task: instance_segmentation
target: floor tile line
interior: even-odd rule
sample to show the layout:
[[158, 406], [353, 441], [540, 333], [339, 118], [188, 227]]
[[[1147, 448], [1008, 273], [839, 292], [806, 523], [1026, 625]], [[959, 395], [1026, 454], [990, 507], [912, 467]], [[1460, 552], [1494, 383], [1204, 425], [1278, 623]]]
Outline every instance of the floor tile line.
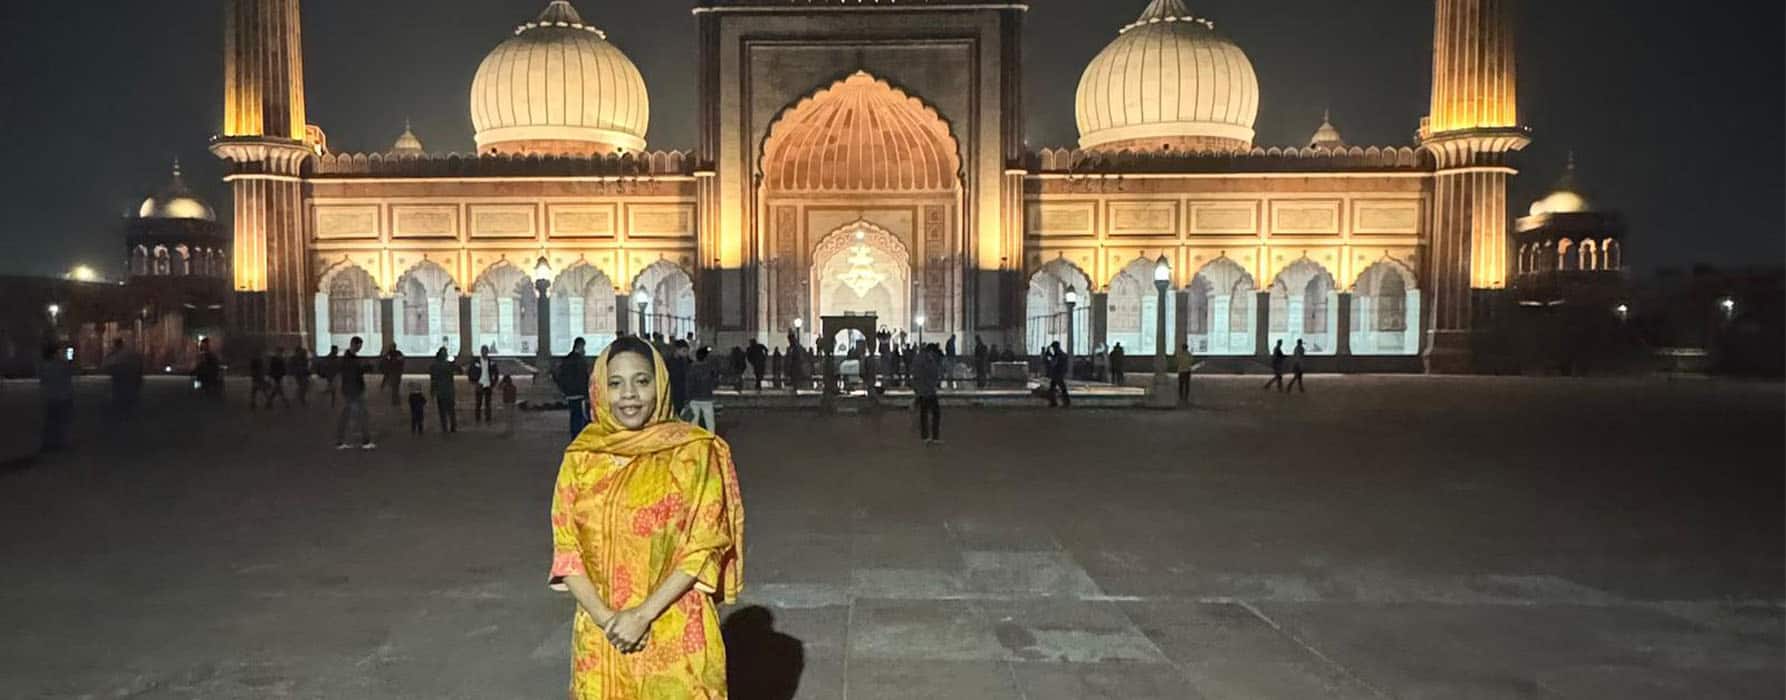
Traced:
[[1368, 682], [1297, 635], [1286, 629], [1256, 606], [1245, 600], [1233, 598], [1232, 603], [1242, 608], [1272, 629], [1333, 669], [1349, 680], [1371, 692], [1373, 696], [1385, 700], [1389, 700], [1392, 696]]

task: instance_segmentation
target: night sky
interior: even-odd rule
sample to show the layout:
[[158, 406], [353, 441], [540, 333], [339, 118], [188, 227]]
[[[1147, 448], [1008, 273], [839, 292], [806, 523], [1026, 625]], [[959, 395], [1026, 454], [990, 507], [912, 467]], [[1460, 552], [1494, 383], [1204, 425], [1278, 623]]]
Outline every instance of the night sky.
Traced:
[[[1520, 16], [1521, 109], [1537, 140], [1523, 155], [1513, 203], [1519, 214], [1553, 183], [1573, 149], [1588, 198], [1602, 208], [1623, 210], [1631, 224], [1627, 259], [1640, 270], [1691, 264], [1780, 264], [1786, 257], [1786, 109], [1781, 2], [1664, 3], [1654, 0], [1526, 0]], [[221, 121], [221, 2], [0, 2], [0, 188], [5, 194], [0, 274], [57, 274], [82, 261], [114, 273], [123, 267], [120, 216], [166, 182], [170, 161], [180, 157], [192, 182], [228, 220], [221, 169], [205, 148]], [[310, 121], [323, 127], [337, 150], [386, 150], [409, 118], [430, 150], [470, 150], [473, 140], [466, 93], [484, 54], [544, 7], [545, 0], [305, 0], [304, 29]], [[1350, 144], [1408, 146], [1428, 103], [1432, 5], [1418, 0], [1192, 0], [1191, 7], [1235, 40], [1255, 63], [1263, 91], [1257, 141], [1262, 145], [1304, 145], [1327, 107]], [[1034, 146], [1074, 144], [1073, 93], [1082, 68], [1145, 6], [1144, 0], [1030, 0], [1026, 54], [1029, 142]], [[654, 149], [695, 147], [695, 49], [691, 0], [578, 0], [579, 9], [637, 63], [651, 89], [653, 117], [648, 139]]]

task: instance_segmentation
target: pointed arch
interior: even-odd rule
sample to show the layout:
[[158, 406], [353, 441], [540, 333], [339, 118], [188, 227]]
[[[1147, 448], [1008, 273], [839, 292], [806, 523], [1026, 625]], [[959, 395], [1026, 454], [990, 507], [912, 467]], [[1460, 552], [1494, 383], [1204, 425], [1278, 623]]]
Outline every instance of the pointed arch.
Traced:
[[490, 348], [494, 355], [531, 355], [535, 353], [538, 331], [537, 316], [537, 297], [532, 281], [517, 265], [505, 259], [493, 263], [476, 277], [472, 288], [473, 306], [473, 344]]
[[400, 276], [394, 289], [394, 311], [398, 320], [393, 339], [404, 353], [415, 355], [431, 354], [443, 346], [455, 353], [460, 343], [459, 302], [462, 292], [450, 272], [445, 267], [424, 258], [413, 265]]
[[1387, 257], [1366, 268], [1353, 283], [1350, 343], [1353, 355], [1413, 355], [1419, 352], [1419, 324], [1421, 300], [1414, 273], [1405, 263]]
[[552, 353], [561, 354], [570, 352], [576, 338], [584, 338], [588, 352], [595, 353], [604, 349], [617, 338], [617, 291], [613, 282], [603, 271], [585, 261], [580, 260], [562, 272], [551, 286], [552, 304]]
[[[1070, 345], [1075, 354], [1091, 352], [1091, 278], [1072, 261], [1059, 257], [1038, 267], [1030, 277], [1026, 302], [1026, 314], [1028, 333], [1027, 347], [1033, 352], [1059, 341], [1064, 349]], [[1065, 296], [1069, 287], [1078, 294], [1078, 303], [1071, 311], [1072, 317], [1069, 322]], [[1069, 325], [1072, 331], [1072, 343], [1066, 343]]]
[[361, 337], [370, 352], [377, 352], [385, 343], [381, 333], [380, 304], [381, 291], [372, 275], [364, 269], [349, 261], [343, 260], [330, 267], [320, 276], [314, 306], [317, 328], [316, 339], [318, 352], [326, 354], [328, 346], [347, 347], [353, 337]]
[[[642, 333], [661, 333], [667, 338], [680, 337], [695, 331], [696, 304], [692, 277], [687, 270], [677, 263], [667, 259], [660, 259], [642, 269], [633, 279], [631, 287], [635, 295], [641, 288], [648, 296], [643, 313], [644, 327], [638, 330]], [[641, 311], [636, 308], [628, 308], [630, 317], [637, 319]]]
[[1293, 262], [1280, 271], [1269, 290], [1268, 346], [1283, 341], [1286, 347], [1292, 347], [1297, 340], [1303, 340], [1307, 353], [1313, 355], [1336, 353], [1337, 320], [1332, 312], [1337, 305], [1337, 286], [1330, 271], [1310, 258], [1304, 257]]
[[[1153, 354], [1158, 344], [1158, 327], [1159, 295], [1153, 281], [1155, 261], [1143, 256], [1128, 264], [1112, 278], [1108, 294], [1107, 333], [1111, 347], [1120, 342], [1129, 356]], [[1165, 333], [1169, 345], [1174, 336], [1173, 330], [1177, 295], [1168, 291], [1165, 297], [1166, 320]], [[1174, 348], [1165, 348], [1169, 352]]]
[[880, 78], [859, 70], [802, 99], [779, 114], [765, 136], [757, 169], [764, 177], [764, 187], [771, 192], [869, 191], [944, 191], [958, 188], [961, 158], [958, 141], [938, 110]]
[[1197, 271], [1188, 287], [1191, 320], [1186, 335], [1186, 341], [1195, 353], [1205, 355], [1250, 356], [1255, 352], [1254, 334], [1255, 330], [1254, 308], [1258, 289], [1253, 276], [1238, 263], [1225, 256], [1210, 261]]

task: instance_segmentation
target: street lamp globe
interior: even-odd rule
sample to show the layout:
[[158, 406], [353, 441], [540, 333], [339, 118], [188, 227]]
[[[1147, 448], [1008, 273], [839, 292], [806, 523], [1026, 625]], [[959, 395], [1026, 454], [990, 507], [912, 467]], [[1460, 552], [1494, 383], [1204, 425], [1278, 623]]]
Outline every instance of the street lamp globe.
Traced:
[[538, 260], [532, 271], [532, 277], [536, 288], [543, 297], [551, 281], [551, 268], [547, 260], [543, 256]]
[[1165, 255], [1161, 255], [1158, 259], [1154, 271], [1154, 280], [1157, 285], [1169, 285], [1172, 273], [1170, 263]]
[[632, 302], [642, 311], [651, 303], [651, 295], [647, 290], [641, 287], [635, 290], [632, 296]]
[[1073, 285], [1069, 285], [1065, 291], [1064, 298], [1065, 304], [1071, 307], [1076, 306], [1079, 302], [1079, 293]]
[[52, 303], [48, 305], [46, 309], [52, 320], [55, 320], [60, 314], [62, 309], [59, 304]]

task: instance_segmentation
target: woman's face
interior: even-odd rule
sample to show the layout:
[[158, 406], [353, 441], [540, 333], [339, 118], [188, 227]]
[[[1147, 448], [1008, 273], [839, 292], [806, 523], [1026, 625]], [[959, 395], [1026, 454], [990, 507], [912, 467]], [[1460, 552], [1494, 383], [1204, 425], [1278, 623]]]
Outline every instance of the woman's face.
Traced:
[[643, 428], [650, 420], [655, 411], [657, 398], [657, 389], [654, 385], [654, 367], [646, 358], [636, 353], [628, 352], [611, 357], [608, 363], [607, 394], [610, 412], [620, 424], [630, 431]]

